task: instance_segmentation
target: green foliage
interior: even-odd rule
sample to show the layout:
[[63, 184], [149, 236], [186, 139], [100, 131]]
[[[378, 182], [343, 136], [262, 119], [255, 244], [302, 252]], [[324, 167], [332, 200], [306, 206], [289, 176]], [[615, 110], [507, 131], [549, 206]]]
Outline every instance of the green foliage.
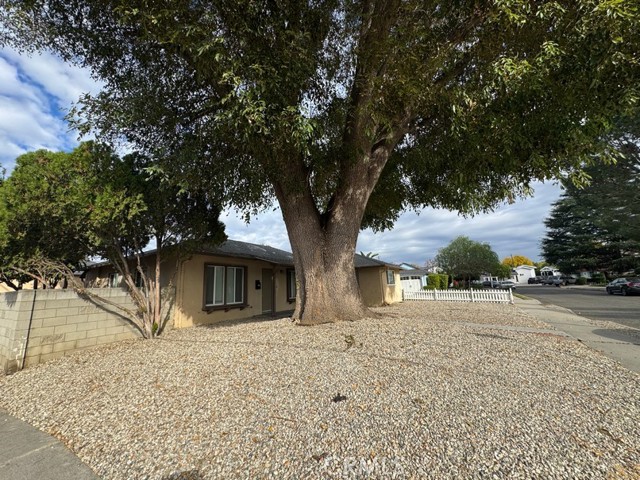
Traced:
[[481, 273], [494, 272], [500, 265], [497, 254], [492, 250], [489, 244], [474, 241], [465, 236], [460, 236], [455, 239], [446, 247], [439, 250], [436, 259], [438, 265], [454, 277], [470, 278], [479, 276]]
[[449, 284], [449, 276], [445, 274], [428, 274], [427, 287], [431, 289], [437, 289], [441, 290], [443, 289], [447, 289]]
[[[132, 319], [145, 336], [152, 337], [163, 328], [161, 322], [160, 265], [164, 254], [168, 249], [179, 254], [203, 242], [215, 244], [225, 240], [223, 224], [218, 221], [220, 210], [206, 194], [186, 190], [163, 180], [151, 171], [148, 158], [137, 153], [120, 158], [108, 148], [89, 142], [81, 145], [70, 153], [41, 151], [25, 154], [18, 158], [13, 173], [0, 187], [0, 255], [3, 261], [3, 275], [10, 279], [22, 274], [50, 285], [58, 279], [43, 276], [41, 269], [72, 275], [74, 268], [82, 269], [83, 261], [97, 256], [107, 259], [124, 279], [137, 308]], [[156, 244], [156, 267], [152, 275], [137, 267], [151, 240]], [[141, 275], [144, 288], [135, 286], [136, 269]]]
[[206, 185], [249, 214], [268, 205], [279, 190], [310, 194], [321, 213], [331, 213], [333, 203], [352, 183], [366, 184], [363, 166], [373, 169], [363, 197], [368, 209], [354, 220], [378, 228], [389, 228], [402, 209], [428, 205], [471, 213], [491, 208], [499, 202], [528, 194], [531, 179], [547, 179], [569, 170], [577, 181], [583, 180], [577, 169], [597, 151], [613, 154], [599, 141], [610, 128], [612, 117], [631, 114], [638, 105], [640, 17], [634, 1], [565, 1], [427, 2], [416, 0], [396, 3], [306, 2], [291, 4], [239, 1], [165, 3], [132, 1], [7, 0], [0, 13], [5, 28], [0, 31], [0, 42], [26, 49], [53, 48], [67, 58], [90, 68], [97, 77], [108, 80], [104, 91], [95, 97], [84, 97], [74, 117], [86, 131], [94, 127], [104, 135], [125, 136], [141, 150], [163, 160], [162, 170], [192, 185]]
[[581, 276], [576, 279], [576, 285], [586, 285], [587, 283], [587, 278], [582, 276]]
[[510, 278], [511, 276], [512, 270], [511, 266], [503, 264], [496, 264], [492, 270], [490, 270], [490, 273], [494, 276], [498, 277], [499, 278]]
[[637, 126], [624, 125], [629, 132], [610, 142], [625, 154], [615, 165], [595, 165], [586, 167], [585, 172], [591, 182], [583, 188], [578, 188], [567, 180], [563, 182], [564, 192], [560, 200], [555, 203], [550, 215], [545, 221], [547, 232], [542, 242], [542, 249], [545, 259], [566, 273], [573, 273], [581, 270], [621, 272], [640, 267], [640, 151], [637, 135], [640, 131]]

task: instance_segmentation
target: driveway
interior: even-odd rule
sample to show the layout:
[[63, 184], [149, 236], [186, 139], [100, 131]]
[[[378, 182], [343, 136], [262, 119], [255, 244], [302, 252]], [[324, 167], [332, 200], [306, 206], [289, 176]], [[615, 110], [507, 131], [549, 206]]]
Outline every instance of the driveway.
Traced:
[[611, 321], [626, 326], [640, 329], [640, 296], [633, 296], [607, 295], [603, 288], [569, 286], [571, 287], [533, 286], [518, 286], [518, 293], [538, 300], [544, 304], [554, 304], [571, 310], [577, 314], [594, 320]]

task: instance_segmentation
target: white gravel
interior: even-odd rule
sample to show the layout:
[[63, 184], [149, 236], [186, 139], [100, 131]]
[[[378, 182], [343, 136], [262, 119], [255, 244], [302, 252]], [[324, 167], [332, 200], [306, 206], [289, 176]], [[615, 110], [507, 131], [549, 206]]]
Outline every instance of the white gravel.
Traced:
[[300, 328], [287, 319], [239, 323], [174, 331], [155, 341], [130, 341], [82, 352], [0, 379], [0, 407], [61, 439], [100, 476], [106, 479], [323, 478], [449, 478], [640, 479], [640, 376], [571, 339], [548, 332], [503, 330], [499, 325], [551, 329], [512, 306], [500, 305], [415, 302], [378, 309], [380, 318], [342, 324]]

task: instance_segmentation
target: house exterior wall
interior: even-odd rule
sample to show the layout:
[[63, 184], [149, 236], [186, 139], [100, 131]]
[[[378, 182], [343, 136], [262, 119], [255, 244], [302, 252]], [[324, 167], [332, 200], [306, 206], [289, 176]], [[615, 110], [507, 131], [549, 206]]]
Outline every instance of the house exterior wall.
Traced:
[[518, 283], [522, 283], [527, 284], [529, 278], [535, 278], [535, 267], [525, 266], [519, 266], [514, 269], [517, 274], [517, 278], [512, 278]]
[[[262, 269], [271, 269], [274, 273], [273, 285], [275, 297], [275, 311], [280, 312], [295, 309], [295, 303], [289, 303], [286, 297], [286, 268], [258, 260], [208, 255], [195, 255], [181, 263], [177, 283], [176, 302], [174, 312], [174, 325], [177, 329], [198, 325], [217, 323], [221, 321], [242, 319], [263, 314], [262, 289], [256, 289], [256, 281], [262, 282]], [[242, 308], [233, 307], [226, 309], [204, 310], [205, 264], [246, 267], [246, 306]]]
[[387, 268], [375, 267], [366, 267], [357, 269], [357, 275], [362, 298], [366, 306], [372, 307], [399, 302], [402, 300], [402, 287], [400, 279], [400, 270], [393, 269], [395, 284], [391, 285], [387, 284], [387, 280], [386, 276]]
[[[115, 307], [97, 304], [93, 301], [79, 297], [73, 290], [57, 290], [25, 290], [0, 294], [0, 368], [6, 373], [11, 373], [21, 368], [24, 357], [24, 366], [30, 366], [63, 356], [92, 346], [110, 343], [121, 340], [141, 337], [139, 331], [120, 314]], [[133, 308], [129, 295], [123, 289], [101, 289], [91, 291], [127, 308]]]

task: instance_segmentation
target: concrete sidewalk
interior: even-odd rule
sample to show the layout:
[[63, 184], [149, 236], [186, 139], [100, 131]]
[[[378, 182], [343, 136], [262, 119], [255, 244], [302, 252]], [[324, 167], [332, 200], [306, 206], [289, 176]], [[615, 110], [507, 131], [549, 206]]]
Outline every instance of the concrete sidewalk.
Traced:
[[83, 463], [57, 439], [10, 415], [5, 411], [0, 409], [0, 436], [3, 440], [0, 450], [0, 480], [70, 480], [100, 480], [90, 468]]
[[538, 319], [545, 322], [566, 333], [588, 346], [618, 361], [628, 369], [640, 373], [640, 330], [629, 327], [608, 328], [597, 325], [604, 322], [592, 321], [584, 317], [575, 314], [570, 310], [554, 305], [545, 305], [534, 299], [523, 299], [514, 297], [516, 306]]

